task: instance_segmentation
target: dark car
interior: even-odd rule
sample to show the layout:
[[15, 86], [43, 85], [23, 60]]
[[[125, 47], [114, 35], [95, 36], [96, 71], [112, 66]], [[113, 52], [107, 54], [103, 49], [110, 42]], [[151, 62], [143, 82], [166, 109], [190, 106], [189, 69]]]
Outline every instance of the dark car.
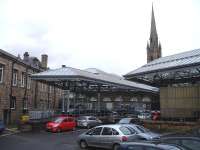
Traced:
[[5, 126], [2, 120], [0, 120], [0, 133], [4, 131], [5, 130]]
[[122, 124], [141, 124], [141, 123], [140, 119], [136, 118], [123, 118], [117, 123]]
[[117, 150], [188, 150], [184, 148], [177, 145], [172, 144], [160, 143], [158, 144], [154, 143], [138, 142], [130, 142], [126, 143], [122, 143], [120, 144], [120, 148]]
[[161, 138], [160, 141], [166, 143], [170, 143], [179, 145], [186, 148], [190, 150], [200, 150], [200, 138], [194, 137], [163, 137], [165, 138]]

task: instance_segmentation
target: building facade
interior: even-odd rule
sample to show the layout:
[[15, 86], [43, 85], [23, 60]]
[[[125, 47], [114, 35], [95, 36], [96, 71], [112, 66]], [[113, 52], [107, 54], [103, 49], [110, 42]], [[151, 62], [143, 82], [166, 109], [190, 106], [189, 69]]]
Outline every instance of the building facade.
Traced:
[[22, 114], [26, 113], [30, 110], [48, 110], [46, 109], [52, 110], [58, 108], [58, 100], [62, 91], [55, 86], [31, 80], [30, 75], [36, 73], [43, 71], [48, 69], [47, 64], [48, 56], [43, 54], [40, 62], [38, 58], [29, 56], [28, 52], [25, 52], [23, 58], [17, 57], [3, 50], [0, 50], [0, 119], [4, 120], [6, 124], [10, 123], [14, 123], [18, 122], [19, 118]]

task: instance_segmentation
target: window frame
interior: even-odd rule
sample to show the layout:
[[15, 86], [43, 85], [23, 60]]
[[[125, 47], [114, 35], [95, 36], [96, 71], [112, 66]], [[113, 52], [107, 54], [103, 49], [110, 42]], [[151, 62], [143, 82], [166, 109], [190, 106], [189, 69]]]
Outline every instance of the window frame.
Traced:
[[12, 86], [17, 86], [18, 78], [18, 70], [14, 69], [13, 71], [12, 78]]
[[3, 83], [4, 75], [4, 65], [0, 64], [0, 70], [3, 70], [1, 71], [0, 72], [1, 72], [0, 75], [1, 73], [0, 79], [0, 83]]
[[31, 89], [31, 80], [30, 76], [27, 76], [27, 89]]
[[16, 108], [16, 97], [15, 96], [11, 96], [11, 101], [10, 104], [11, 102], [10, 107], [11, 110], [15, 110]]
[[25, 72], [22, 72], [21, 75], [21, 87], [25, 87], [25, 83], [26, 77]]

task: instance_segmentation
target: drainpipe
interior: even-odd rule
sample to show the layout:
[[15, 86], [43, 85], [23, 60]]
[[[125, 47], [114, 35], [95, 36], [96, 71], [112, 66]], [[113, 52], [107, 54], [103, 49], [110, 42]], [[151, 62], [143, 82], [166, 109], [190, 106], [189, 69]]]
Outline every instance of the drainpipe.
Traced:
[[50, 99], [49, 101], [50, 93], [50, 85], [48, 83], [47, 96], [47, 105], [48, 111], [50, 108]]
[[17, 62], [13, 61], [12, 60], [11, 74], [10, 87], [9, 101], [10, 101], [9, 115], [9, 122], [8, 122], [10, 125], [11, 121], [11, 111], [12, 113], [11, 108], [12, 94], [13, 90], [12, 88], [13, 80], [14, 65], [14, 64]]
[[54, 112], [55, 110], [56, 98], [56, 89], [54, 84], [53, 88], [54, 92], [53, 90], [54, 95], [54, 99], [53, 106]]
[[36, 110], [37, 106], [37, 100], [38, 86], [38, 81], [35, 81], [35, 89], [34, 102], [34, 107]]
[[25, 102], [26, 100], [27, 102], [27, 88], [28, 74], [28, 67], [26, 67], [26, 73], [25, 71], [26, 75], [26, 76], [25, 80], [26, 78], [25, 84], [25, 88], [23, 100], [23, 109], [22, 113], [25, 114], [26, 112], [24, 108], [25, 108], [25, 104], [24, 106]]

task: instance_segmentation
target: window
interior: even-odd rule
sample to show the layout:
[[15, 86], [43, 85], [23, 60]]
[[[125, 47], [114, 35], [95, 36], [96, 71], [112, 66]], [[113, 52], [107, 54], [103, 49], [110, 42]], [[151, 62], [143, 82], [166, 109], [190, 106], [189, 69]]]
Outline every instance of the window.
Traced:
[[189, 149], [195, 150], [199, 150], [200, 146], [200, 141], [196, 140], [182, 140], [182, 145]]
[[4, 82], [3, 81], [3, 76], [4, 66], [0, 64], [0, 83]]
[[102, 128], [103, 127], [96, 127], [98, 128], [94, 128], [90, 130], [85, 134], [89, 135], [100, 135]]
[[27, 89], [30, 89], [31, 87], [31, 79], [28, 75], [27, 80]]
[[119, 135], [119, 132], [112, 128], [113, 135]]
[[112, 135], [112, 128], [104, 127], [102, 133], [102, 135]]
[[14, 70], [13, 73], [13, 86], [17, 86], [17, 75], [18, 71], [16, 70]]
[[15, 109], [16, 107], [16, 97], [15, 96], [11, 96], [10, 107], [11, 109]]
[[121, 132], [125, 135], [129, 135], [134, 134], [136, 133], [132, 130], [124, 126], [123, 126], [119, 128]]
[[128, 146], [127, 150], [144, 150], [142, 146]]
[[96, 120], [96, 118], [94, 117], [89, 117], [88, 120]]
[[24, 87], [25, 83], [25, 75], [24, 71], [21, 75], [21, 87]]

